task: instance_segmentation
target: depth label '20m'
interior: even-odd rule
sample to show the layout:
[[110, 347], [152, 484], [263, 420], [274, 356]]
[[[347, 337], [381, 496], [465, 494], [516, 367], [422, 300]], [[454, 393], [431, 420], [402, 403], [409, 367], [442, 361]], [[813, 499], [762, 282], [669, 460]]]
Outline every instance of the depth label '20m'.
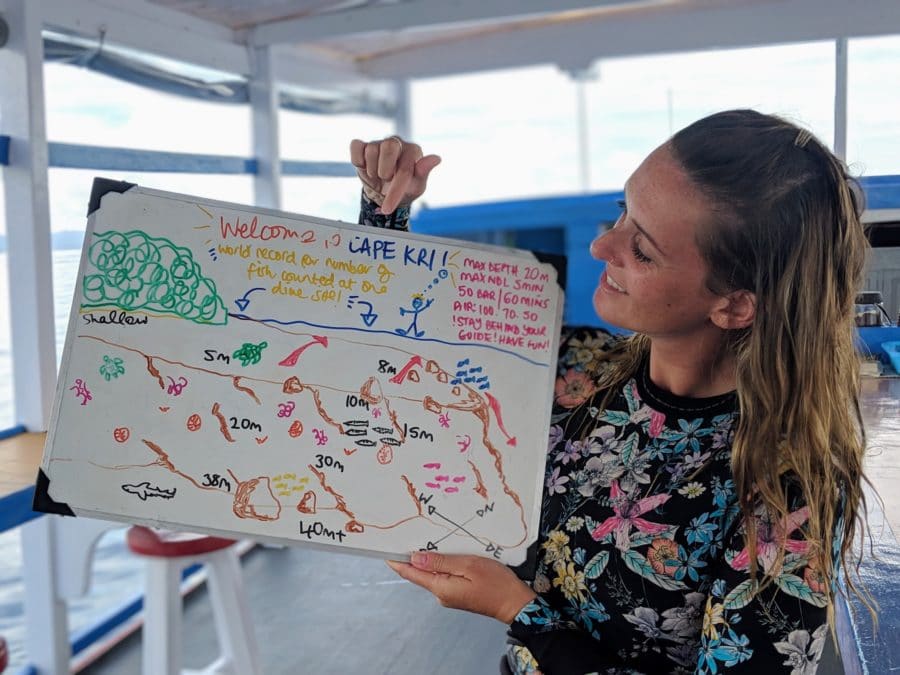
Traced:
[[233, 416], [229, 418], [231, 428], [237, 430], [241, 430], [262, 431], [262, 426], [259, 424], [247, 418], [238, 418]]

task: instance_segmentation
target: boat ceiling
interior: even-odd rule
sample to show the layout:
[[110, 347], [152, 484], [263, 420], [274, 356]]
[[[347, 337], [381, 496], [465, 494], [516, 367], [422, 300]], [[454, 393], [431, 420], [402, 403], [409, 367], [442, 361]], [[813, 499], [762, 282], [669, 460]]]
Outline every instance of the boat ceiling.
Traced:
[[[356, 86], [550, 63], [572, 73], [589, 70], [597, 60], [631, 56], [900, 34], [900, 2], [894, 0], [548, 0], [44, 0], [48, 28], [182, 62], [244, 76], [254, 73], [254, 54], [270, 53], [276, 61], [276, 78], [283, 83], [314, 87]], [[268, 53], [255, 48], [273, 47]]]
[[607, 0], [591, 2], [574, 0], [148, 0], [154, 4], [226, 27], [251, 44], [280, 44], [312, 49], [355, 64], [375, 76], [408, 77], [451, 74], [455, 72], [547, 62], [570, 68], [587, 67], [598, 58], [651, 53], [900, 33], [900, 4], [894, 0]]

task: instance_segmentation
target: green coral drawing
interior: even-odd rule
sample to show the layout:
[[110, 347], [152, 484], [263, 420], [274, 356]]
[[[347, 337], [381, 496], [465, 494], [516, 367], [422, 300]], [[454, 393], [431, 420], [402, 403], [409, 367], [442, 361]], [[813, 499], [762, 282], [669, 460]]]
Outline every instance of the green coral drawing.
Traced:
[[165, 238], [150, 237], [140, 230], [125, 232], [113, 231], [95, 234], [88, 255], [89, 266], [83, 280], [82, 290], [84, 301], [81, 308], [116, 307], [128, 311], [142, 310], [175, 315], [201, 324], [227, 324], [228, 315], [224, 303], [217, 292], [215, 282], [203, 275], [199, 264], [195, 262], [191, 251]]
[[261, 351], [269, 345], [264, 341], [258, 344], [245, 343], [237, 350], [233, 351], [232, 358], [242, 361], [241, 364], [244, 368], [251, 363], [255, 364], [260, 362], [261, 358]]
[[123, 364], [123, 359], [116, 357], [111, 358], [111, 357], [104, 355], [103, 359], [104, 363], [99, 367], [99, 373], [104, 377], [107, 382], [125, 373], [125, 370]]

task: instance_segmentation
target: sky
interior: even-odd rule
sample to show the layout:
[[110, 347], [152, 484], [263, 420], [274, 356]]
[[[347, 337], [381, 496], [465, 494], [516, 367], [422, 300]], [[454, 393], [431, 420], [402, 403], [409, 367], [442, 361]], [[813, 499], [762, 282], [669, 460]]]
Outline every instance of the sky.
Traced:
[[[584, 85], [589, 123], [590, 190], [618, 190], [643, 157], [675, 130], [708, 113], [727, 108], [746, 107], [784, 115], [810, 128], [829, 144], [833, 141], [834, 45], [830, 41], [771, 47], [608, 60], [595, 64], [595, 79]], [[580, 192], [576, 96], [577, 85], [566, 73], [550, 65], [417, 81], [412, 84], [412, 134], [427, 152], [439, 153], [444, 161], [434, 174], [424, 201], [433, 206]], [[48, 138], [53, 141], [197, 153], [251, 156], [249, 107], [192, 101], [138, 87], [68, 65], [48, 64], [45, 69]], [[858, 174], [900, 174], [900, 88], [892, 86], [900, 59], [900, 36], [850, 40], [848, 160]], [[280, 120], [282, 156], [298, 160], [346, 160], [350, 138], [381, 138], [393, 132], [392, 120], [356, 115], [326, 117], [283, 111]], [[353, 179], [288, 177], [283, 182], [283, 209], [344, 220], [356, 218], [356, 185]], [[109, 175], [157, 188], [238, 202], [252, 202], [251, 178], [244, 176], [209, 176], [133, 173]], [[93, 171], [50, 169], [51, 223], [52, 230], [82, 230]], [[0, 234], [6, 230], [0, 215]]]

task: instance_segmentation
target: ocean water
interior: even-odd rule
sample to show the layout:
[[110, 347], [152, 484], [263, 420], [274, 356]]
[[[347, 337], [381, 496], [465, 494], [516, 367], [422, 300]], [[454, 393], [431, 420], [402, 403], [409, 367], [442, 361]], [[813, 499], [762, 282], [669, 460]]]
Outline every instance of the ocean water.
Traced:
[[[97, 544], [89, 593], [69, 604], [69, 626], [72, 633], [88, 626], [133, 597], [142, 587], [142, 566], [139, 560], [130, 555], [124, 541], [125, 529], [118, 529], [105, 534]], [[10, 644], [11, 662], [7, 672], [14, 673], [25, 664], [24, 639], [24, 589], [22, 581], [22, 560], [19, 528], [0, 534], [0, 633]], [[15, 423], [12, 401], [12, 367], [9, 330], [12, 315], [7, 287], [8, 274], [7, 253], [0, 253], [0, 429], [8, 428]], [[78, 268], [80, 250], [53, 250], [54, 303], [57, 350], [57, 363], [61, 356]]]
[[[13, 405], [12, 359], [10, 330], [17, 298], [11, 298], [8, 286], [8, 253], [0, 251], [0, 311], [0, 429], [7, 429], [16, 423]], [[52, 254], [52, 271], [54, 283], [54, 311], [57, 351], [57, 365], [61, 357], [80, 257], [80, 250], [54, 250]]]

